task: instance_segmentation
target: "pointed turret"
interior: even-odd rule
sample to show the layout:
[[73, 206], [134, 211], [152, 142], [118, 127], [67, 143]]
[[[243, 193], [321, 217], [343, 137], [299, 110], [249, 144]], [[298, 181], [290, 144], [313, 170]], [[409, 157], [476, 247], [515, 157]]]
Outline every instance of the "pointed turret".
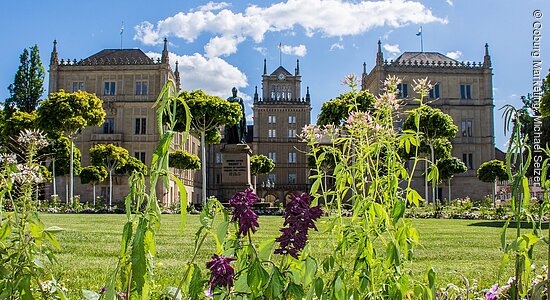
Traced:
[[254, 101], [254, 103], [257, 103], [259, 99], [258, 92], [258, 88], [259, 87], [255, 86]]
[[266, 60], [267, 59], [264, 59], [263, 74], [263, 75], [267, 75]]
[[165, 36], [164, 41], [164, 47], [162, 53], [161, 62], [166, 64], [169, 63], [169, 54], [167, 48], [167, 39]]
[[362, 74], [365, 75], [366, 75], [366, 62], [364, 62], [363, 65], [363, 70]]
[[50, 62], [50, 66], [53, 65], [58, 65], [59, 63], [57, 48], [57, 42], [55, 39], [53, 42], [53, 49], [51, 55]]
[[376, 60], [376, 65], [378, 66], [382, 66], [383, 64], [383, 54], [381, 50], [381, 42], [382, 41], [378, 40], [378, 48]]
[[180, 86], [180, 75], [178, 65], [179, 64], [177, 60], [175, 63], [175, 69], [174, 74], [176, 81], [176, 88], [179, 92]]
[[299, 60], [300, 59], [297, 59], [297, 63], [296, 67], [295, 74], [297, 77], [300, 73]]
[[491, 59], [489, 53], [489, 47], [487, 43], [485, 45], [485, 53], [483, 65], [484, 68], [491, 68]]
[[310, 102], [310, 95], [309, 86], [307, 86], [306, 98], [306, 102]]

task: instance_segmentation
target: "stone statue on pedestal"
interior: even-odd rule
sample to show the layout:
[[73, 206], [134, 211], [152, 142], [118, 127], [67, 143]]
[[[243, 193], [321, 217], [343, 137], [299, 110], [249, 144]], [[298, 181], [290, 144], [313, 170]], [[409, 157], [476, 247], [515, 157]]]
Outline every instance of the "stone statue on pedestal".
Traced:
[[225, 144], [246, 144], [247, 128], [245, 110], [244, 103], [242, 98], [237, 96], [237, 91], [236, 87], [233, 87], [232, 92], [233, 96], [227, 99], [226, 101], [239, 103], [241, 107], [242, 117], [236, 125], [230, 127], [228, 126], [225, 127]]

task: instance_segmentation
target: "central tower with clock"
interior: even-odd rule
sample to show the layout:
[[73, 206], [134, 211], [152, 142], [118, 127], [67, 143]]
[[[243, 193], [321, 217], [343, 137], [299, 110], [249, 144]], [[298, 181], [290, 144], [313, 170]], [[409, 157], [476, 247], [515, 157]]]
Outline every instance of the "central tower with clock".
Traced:
[[300, 142], [298, 136], [304, 126], [310, 124], [310, 113], [311, 109], [309, 87], [306, 90], [305, 98], [301, 93], [301, 80], [299, 61], [297, 60], [295, 70], [292, 74], [281, 65], [270, 74], [267, 73], [267, 63], [264, 58], [261, 92], [261, 98], [256, 87], [254, 95], [253, 117], [254, 121], [252, 146], [254, 154], [262, 154], [275, 161], [275, 169], [269, 174], [257, 175], [256, 192], [268, 202], [288, 202], [291, 194], [304, 192], [308, 191], [308, 171], [306, 154], [307, 148], [305, 143]]

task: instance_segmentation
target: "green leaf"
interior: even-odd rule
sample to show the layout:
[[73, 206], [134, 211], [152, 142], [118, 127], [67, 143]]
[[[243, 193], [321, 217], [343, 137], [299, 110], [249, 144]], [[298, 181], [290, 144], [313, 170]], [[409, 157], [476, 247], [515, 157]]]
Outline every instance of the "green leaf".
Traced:
[[7, 221], [6, 220], [0, 229], [0, 241], [4, 240], [7, 236], [8, 237], [11, 232], [11, 228], [12, 230], [10, 223]]
[[199, 266], [193, 263], [192, 268], [193, 266], [193, 271], [190, 283], [189, 284], [189, 294], [192, 300], [193, 299], [202, 299], [204, 288], [204, 283], [207, 281], [202, 279], [202, 276], [201, 271]]
[[420, 205], [420, 201], [423, 200], [422, 198], [416, 190], [412, 189], [409, 188], [407, 191], [407, 196], [406, 196], [408, 203], [413, 204], [418, 207]]
[[322, 181], [321, 182], [321, 178], [318, 178], [318, 179], [313, 182], [315, 183], [313, 183], [310, 191], [311, 195], [315, 195], [317, 192], [319, 188]]
[[258, 293], [262, 290], [264, 285], [268, 282], [269, 278], [269, 274], [268, 273], [256, 258], [251, 264], [248, 271], [247, 280], [248, 285], [254, 293]]
[[53, 226], [49, 227], [43, 230], [44, 232], [57, 233], [63, 231], [64, 231], [64, 229], [60, 227], [56, 226]]
[[334, 283], [334, 299], [341, 300], [347, 299], [346, 298], [346, 292], [344, 284], [340, 276], [337, 276]]
[[83, 297], [87, 300], [98, 300], [100, 299], [100, 295], [97, 292], [88, 290], [82, 290]]
[[258, 254], [258, 258], [263, 261], [269, 261], [275, 244], [275, 239], [269, 239], [267, 240], [262, 242], [259, 247]]
[[317, 270], [317, 262], [312, 257], [308, 256], [305, 262], [305, 265], [303, 277], [303, 285], [306, 287], [310, 285], [315, 277]]
[[511, 219], [508, 219], [503, 227], [501, 231], [501, 244], [502, 250], [506, 252], [507, 246], [506, 234], [508, 226], [509, 226], [510, 220]]
[[322, 278], [318, 277], [315, 282], [314, 285], [315, 291], [315, 295], [316, 293], [317, 298], [321, 298], [322, 294], [323, 296], [324, 283]]
[[250, 291], [247, 281], [248, 275], [249, 274], [245, 271], [243, 271], [235, 282], [234, 287], [235, 292], [238, 293], [249, 293]]
[[269, 299], [275, 299], [279, 298], [284, 288], [284, 284], [283, 277], [278, 268], [274, 266], [272, 270], [271, 278], [266, 290], [265, 291], [268, 300]]
[[122, 237], [121, 246], [120, 256], [122, 257], [127, 254], [126, 253], [128, 248], [128, 245], [131, 239], [132, 235], [132, 221], [131, 223], [130, 221], [126, 223], [123, 228], [123, 233]]
[[171, 173], [168, 173], [171, 178], [176, 182], [180, 195], [180, 207], [181, 213], [180, 234], [183, 235], [184, 233], [185, 225], [187, 214], [187, 192], [185, 187], [182, 181], [177, 177]]
[[406, 206], [404, 202], [398, 199], [395, 202], [395, 204], [392, 210], [392, 213], [393, 223], [396, 224], [400, 218], [404, 216]]
[[222, 221], [218, 226], [216, 231], [214, 235], [215, 240], [217, 249], [217, 253], [222, 253], [223, 251], [223, 244], [225, 241], [227, 234], [227, 230], [229, 223], [229, 221]]
[[523, 196], [524, 200], [523, 199], [522, 207], [525, 209], [527, 209], [531, 197], [529, 185], [528, 180], [526, 176], [523, 176], [522, 179], [523, 192]]
[[300, 286], [292, 282], [290, 282], [288, 286], [287, 291], [288, 296], [294, 296], [292, 297], [286, 297], [286, 299], [303, 299], [305, 294], [303, 288]]

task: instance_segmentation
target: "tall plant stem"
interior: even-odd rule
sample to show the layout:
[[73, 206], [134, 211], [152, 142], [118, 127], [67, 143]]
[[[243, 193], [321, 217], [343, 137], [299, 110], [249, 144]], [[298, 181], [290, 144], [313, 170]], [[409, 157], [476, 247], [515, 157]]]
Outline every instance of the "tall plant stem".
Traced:
[[188, 266], [184, 274], [172, 299], [176, 300], [178, 295], [180, 292], [184, 282], [186, 279], [189, 273], [191, 266], [196, 258], [199, 250], [201, 247], [207, 235], [208, 234], [204, 234], [201, 238], [201, 239], [195, 250], [190, 262], [189, 261]]
[[202, 167], [201, 165], [202, 179], [202, 204], [203, 208], [206, 204], [207, 194], [207, 184], [206, 163], [206, 156], [205, 131], [201, 131], [201, 161]]

